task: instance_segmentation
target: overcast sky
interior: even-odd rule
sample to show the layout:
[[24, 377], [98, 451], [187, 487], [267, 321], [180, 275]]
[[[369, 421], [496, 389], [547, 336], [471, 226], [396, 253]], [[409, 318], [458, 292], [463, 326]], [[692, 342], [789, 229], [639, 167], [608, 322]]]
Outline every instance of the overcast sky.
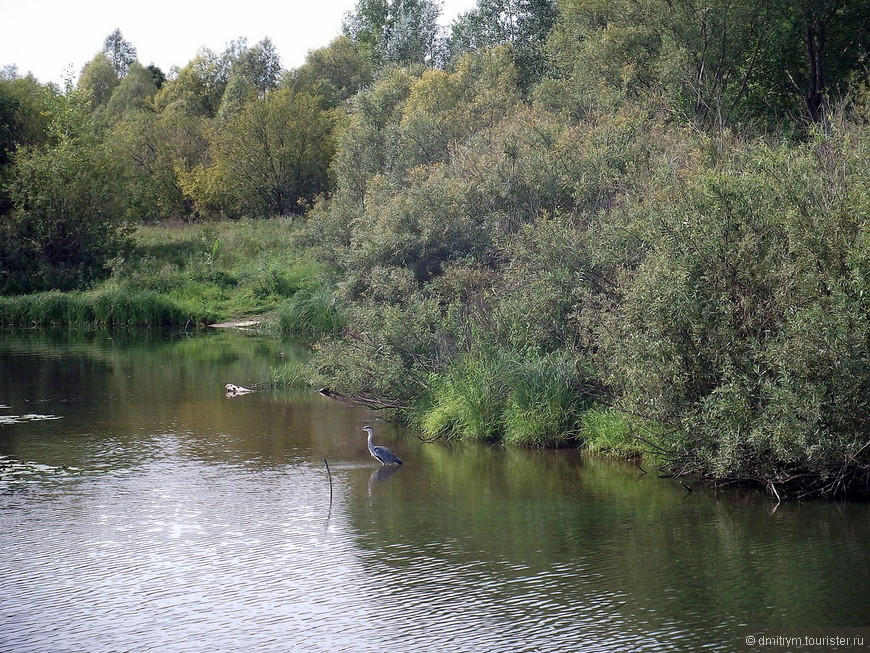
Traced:
[[[231, 40], [243, 37], [252, 45], [268, 36], [273, 41], [285, 68], [294, 68], [302, 64], [308, 51], [327, 45], [340, 32], [343, 15], [355, 7], [357, 0], [245, 0], [224, 3], [213, 0], [149, 0], [134, 2], [127, 0], [0, 0], [0, 66], [16, 65], [21, 76], [31, 71], [40, 81], [61, 83], [69, 71], [76, 78], [83, 65], [99, 51], [107, 35], [119, 27], [126, 40], [136, 47], [139, 61], [144, 65], [154, 63], [167, 73], [172, 66], [185, 66], [202, 45], [220, 53]], [[476, 6], [475, 0], [443, 0], [442, 23], [447, 24], [457, 15]]]

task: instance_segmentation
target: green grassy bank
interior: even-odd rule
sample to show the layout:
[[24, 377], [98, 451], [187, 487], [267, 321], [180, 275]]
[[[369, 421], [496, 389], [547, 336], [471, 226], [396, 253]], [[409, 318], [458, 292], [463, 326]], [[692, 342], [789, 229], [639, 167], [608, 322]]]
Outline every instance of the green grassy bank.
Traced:
[[0, 297], [0, 325], [20, 327], [77, 327], [104, 328], [127, 327], [195, 327], [223, 321], [268, 317], [291, 333], [312, 334], [317, 320], [335, 324], [334, 308], [322, 291], [327, 277], [326, 268], [301, 252], [293, 244], [293, 222], [282, 219], [192, 224], [178, 222], [140, 226], [133, 232], [131, 245], [123, 255], [110, 260], [110, 277], [86, 291], [61, 292], [57, 291]]

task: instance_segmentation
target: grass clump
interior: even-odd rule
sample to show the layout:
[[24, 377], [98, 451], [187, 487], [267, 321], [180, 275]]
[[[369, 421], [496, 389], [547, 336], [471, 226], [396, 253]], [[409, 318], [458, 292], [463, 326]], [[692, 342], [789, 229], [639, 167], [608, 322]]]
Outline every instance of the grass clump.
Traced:
[[500, 440], [508, 444], [532, 447], [559, 447], [576, 440], [580, 432], [580, 418], [588, 403], [588, 397], [570, 359], [564, 356], [543, 356], [533, 353], [475, 351], [466, 355], [449, 367], [445, 374], [433, 376], [430, 391], [418, 418], [420, 428], [429, 438], [441, 435], [464, 440]]
[[317, 288], [300, 291], [293, 295], [289, 301], [281, 306], [277, 312], [277, 319], [280, 331], [283, 335], [311, 341], [340, 332], [346, 322], [345, 318], [334, 297], [327, 288]]
[[271, 388], [306, 388], [311, 386], [310, 375], [310, 370], [304, 361], [296, 360], [292, 360], [284, 362], [277, 366], [270, 369], [269, 375], [266, 380], [266, 385]]
[[425, 405], [418, 418], [420, 428], [427, 437], [445, 435], [449, 438], [474, 441], [486, 441], [499, 439], [502, 429], [500, 414], [503, 409], [504, 383], [507, 370], [501, 357], [476, 353], [466, 355], [447, 369], [445, 373], [432, 375], [430, 392], [424, 401]]
[[213, 316], [207, 311], [193, 310], [155, 292], [108, 286], [95, 291], [65, 293], [56, 291], [0, 298], [0, 325], [20, 327], [89, 327], [104, 328], [127, 327], [164, 327], [176, 325], [207, 323]]
[[641, 457], [647, 448], [633, 435], [632, 426], [622, 413], [600, 406], [596, 406], [586, 411], [582, 416], [580, 422], [580, 433], [583, 443], [583, 448], [591, 453], [610, 455], [629, 458]]
[[532, 354], [513, 361], [512, 382], [502, 416], [504, 427], [504, 441], [509, 444], [542, 447], [562, 446], [576, 439], [579, 431], [579, 418], [587, 402], [586, 397], [580, 392], [581, 386], [573, 373], [573, 365], [567, 356], [540, 356]]

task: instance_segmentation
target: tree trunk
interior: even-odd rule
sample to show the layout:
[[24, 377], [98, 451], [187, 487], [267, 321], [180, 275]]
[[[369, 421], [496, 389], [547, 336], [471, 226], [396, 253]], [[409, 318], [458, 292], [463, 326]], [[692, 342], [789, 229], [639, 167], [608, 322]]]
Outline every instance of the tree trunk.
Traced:
[[825, 84], [824, 67], [824, 26], [817, 23], [817, 17], [811, 8], [807, 11], [807, 22], [805, 36], [808, 60], [808, 74], [807, 85], [805, 89], [805, 101], [808, 113], [812, 122], [819, 123], [823, 116], [822, 106], [824, 97]]

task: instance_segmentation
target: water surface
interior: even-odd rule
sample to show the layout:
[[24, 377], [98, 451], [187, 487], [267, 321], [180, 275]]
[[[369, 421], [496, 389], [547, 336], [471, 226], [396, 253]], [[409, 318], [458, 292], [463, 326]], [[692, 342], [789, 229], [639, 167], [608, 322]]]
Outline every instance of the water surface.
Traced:
[[[227, 399], [223, 384], [255, 385], [295, 350], [269, 340], [236, 333], [165, 336], [62, 336], [33, 333], [0, 335], [0, 648], [0, 652], [119, 651], [736, 651], [739, 627], [823, 627], [868, 625], [870, 507], [851, 504], [773, 504], [758, 495], [697, 489], [689, 495], [677, 482], [641, 473], [632, 465], [557, 452], [427, 444], [374, 414], [333, 401], [310, 391], [268, 391]], [[383, 468], [368, 455], [360, 426], [370, 420], [380, 441], [407, 461], [399, 468]]]

